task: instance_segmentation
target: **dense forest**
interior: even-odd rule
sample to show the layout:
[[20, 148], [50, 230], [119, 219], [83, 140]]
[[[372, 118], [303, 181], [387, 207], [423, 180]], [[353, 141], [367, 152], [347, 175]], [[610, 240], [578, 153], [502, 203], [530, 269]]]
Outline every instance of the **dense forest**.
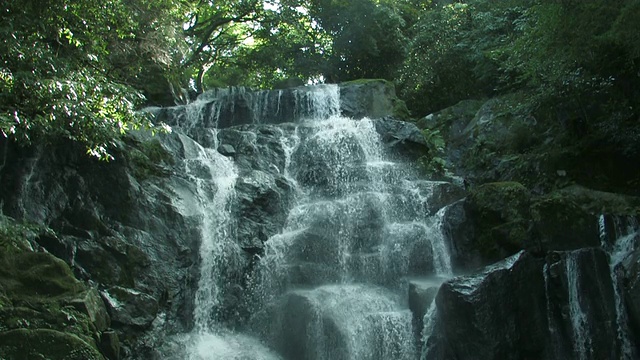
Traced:
[[574, 127], [600, 128], [608, 136], [625, 136], [624, 142], [637, 142], [639, 134], [623, 130], [637, 122], [640, 91], [640, 1], [634, 0], [529, 0], [525, 1], [337, 0], [277, 0], [207, 1], [203, 0], [33, 1], [8, 0], [1, 14], [2, 39], [0, 46], [0, 127], [2, 135], [25, 143], [66, 138], [85, 144], [91, 155], [108, 159], [114, 139], [130, 129], [155, 126], [137, 111], [142, 105], [168, 105], [213, 87], [244, 85], [261, 89], [321, 82], [332, 83], [364, 78], [383, 78], [394, 82], [402, 99], [406, 100], [413, 117], [420, 117], [466, 100], [511, 94], [513, 112], [526, 113], [544, 121], [570, 121]]

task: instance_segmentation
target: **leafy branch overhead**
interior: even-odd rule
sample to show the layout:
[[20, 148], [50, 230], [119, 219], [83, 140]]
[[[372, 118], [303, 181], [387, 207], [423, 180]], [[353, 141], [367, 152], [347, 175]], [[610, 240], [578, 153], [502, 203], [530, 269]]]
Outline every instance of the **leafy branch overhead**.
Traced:
[[23, 143], [64, 138], [83, 143], [92, 155], [109, 159], [109, 150], [124, 131], [137, 128], [155, 128], [148, 118], [136, 112], [144, 105], [168, 105], [188, 99], [183, 94], [203, 91], [210, 87], [239, 85], [267, 88], [314, 82], [334, 82], [368, 78], [392, 80], [414, 116], [423, 116], [465, 100], [525, 91], [529, 100], [521, 104], [523, 111], [534, 112], [537, 117], [582, 118], [592, 121], [605, 114], [613, 114], [617, 122], [637, 118], [640, 98], [640, 0], [603, 1], [505, 0], [429, 1], [407, 0], [237, 0], [105, 0], [7, 0], [0, 16], [0, 128], [2, 135]]

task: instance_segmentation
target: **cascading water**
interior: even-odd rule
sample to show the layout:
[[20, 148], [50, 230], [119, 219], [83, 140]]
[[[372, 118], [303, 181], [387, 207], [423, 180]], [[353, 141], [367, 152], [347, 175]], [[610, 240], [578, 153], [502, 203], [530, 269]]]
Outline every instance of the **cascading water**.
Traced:
[[426, 199], [414, 195], [421, 192], [413, 185], [419, 181], [411, 168], [388, 159], [373, 122], [369, 119], [355, 120], [339, 116], [338, 87], [328, 86], [314, 89], [300, 98], [305, 106], [304, 115], [293, 133], [297, 137], [285, 143], [295, 144], [285, 170], [299, 186], [299, 197], [289, 213], [283, 230], [269, 239], [256, 276], [254, 290], [258, 310], [252, 321], [253, 330], [288, 359], [413, 359], [417, 357], [412, 326], [412, 314], [406, 307], [404, 280], [408, 275], [450, 272], [450, 264], [440, 231], [438, 218], [417, 210]]
[[588, 329], [588, 318], [580, 302], [580, 292], [579, 275], [577, 253], [568, 253], [565, 263], [567, 277], [569, 301], [569, 311], [573, 333], [574, 345], [574, 351], [580, 360], [584, 360], [590, 358], [591, 348], [591, 338]]
[[607, 241], [608, 234], [604, 215], [601, 215], [598, 222], [600, 235], [601, 245], [609, 254], [609, 266], [614, 288], [617, 328], [618, 339], [620, 343], [620, 352], [622, 360], [629, 360], [636, 359], [637, 355], [631, 341], [627, 314], [623, 296], [623, 285], [617, 270], [625, 258], [635, 249], [639, 226], [636, 219], [632, 217], [628, 218], [614, 217], [614, 227], [612, 236], [614, 243], [610, 245]]
[[[190, 182], [195, 184], [195, 200], [190, 211], [201, 219], [200, 275], [194, 303], [194, 331], [178, 340], [186, 350], [179, 357], [193, 359], [307, 359], [410, 360], [418, 357], [412, 312], [407, 308], [407, 288], [409, 279], [418, 276], [451, 275], [451, 264], [442, 230], [443, 211], [432, 213], [428, 204], [435, 188], [431, 182], [419, 179], [415, 170], [405, 164], [393, 162], [383, 146], [374, 121], [367, 119], [356, 120], [340, 116], [339, 87], [325, 85], [292, 92], [248, 92], [240, 88], [206, 94], [183, 110], [175, 110], [179, 119], [173, 122], [187, 133], [179, 136], [185, 155], [185, 172]], [[231, 158], [218, 153], [218, 125], [240, 116], [244, 124], [279, 123], [269, 132], [277, 134], [282, 165], [271, 165], [287, 181], [294, 199], [281, 231], [269, 238], [250, 278], [237, 280], [229, 269], [246, 268], [249, 261], [240, 246], [234, 229], [245, 219], [235, 218], [232, 209], [238, 183], [247, 179]], [[241, 335], [226, 329], [224, 317], [226, 288], [246, 279], [250, 317]], [[259, 338], [276, 351], [269, 350], [248, 333]], [[251, 127], [242, 127], [243, 132], [258, 132]]]
[[[238, 171], [232, 160], [222, 155], [214, 149], [218, 147], [216, 127], [199, 130], [205, 133], [209, 132], [207, 138], [213, 143], [208, 147], [204, 147], [185, 135], [178, 135], [185, 153], [184, 170], [187, 177], [195, 186], [194, 202], [182, 202], [175, 205], [192, 207], [191, 211], [183, 212], [196, 214], [200, 219], [200, 260], [200, 274], [194, 301], [194, 330], [189, 334], [179, 337], [178, 342], [182, 344], [184, 350], [174, 357], [195, 360], [229, 359], [234, 360], [273, 360], [279, 358], [263, 346], [258, 340], [226, 330], [220, 323], [220, 314], [225, 288], [231, 280], [230, 269], [241, 267], [244, 260], [241, 249], [235, 241], [235, 222], [229, 205], [235, 195], [235, 185], [238, 178]], [[203, 121], [206, 116], [206, 102], [196, 101], [186, 107], [186, 122], [183, 129], [187, 131], [193, 131], [195, 123]], [[219, 114], [215, 109], [209, 116], [213, 117], [212, 122], [217, 123]]]

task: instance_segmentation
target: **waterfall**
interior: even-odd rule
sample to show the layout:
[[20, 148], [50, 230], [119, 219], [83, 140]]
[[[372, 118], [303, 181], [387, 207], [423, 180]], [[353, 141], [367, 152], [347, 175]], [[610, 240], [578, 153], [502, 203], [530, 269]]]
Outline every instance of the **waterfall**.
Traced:
[[373, 121], [369, 119], [356, 120], [339, 116], [339, 89], [335, 86], [321, 86], [296, 97], [299, 119], [288, 139], [284, 139], [286, 160], [285, 173], [295, 181], [299, 191], [295, 204], [289, 211], [282, 231], [268, 239], [254, 282], [256, 313], [250, 327], [270, 345], [290, 359], [413, 359], [417, 357], [411, 312], [406, 308], [406, 278], [411, 275], [451, 274], [451, 266], [441, 227], [443, 212], [431, 216], [425, 209], [431, 193], [417, 186], [425, 183], [417, 177], [415, 170], [403, 164], [392, 161], [387, 154]]
[[[231, 281], [230, 269], [241, 267], [244, 261], [242, 251], [235, 239], [234, 231], [237, 219], [233, 218], [230, 205], [235, 195], [235, 185], [238, 178], [238, 170], [233, 161], [217, 152], [217, 132], [216, 127], [198, 130], [209, 135], [210, 147], [205, 147], [182, 134], [178, 135], [185, 152], [184, 173], [189, 181], [195, 185], [195, 195], [192, 202], [179, 202], [179, 206], [193, 208], [186, 213], [195, 213], [200, 219], [200, 273], [194, 301], [194, 330], [190, 333], [177, 338], [184, 348], [183, 353], [174, 357], [193, 360], [236, 359], [274, 360], [279, 358], [256, 339], [229, 331], [221, 324], [220, 319], [226, 288]], [[205, 102], [199, 100], [186, 106], [186, 122], [183, 129], [187, 131], [193, 131], [195, 125], [207, 116]], [[219, 112], [214, 111], [208, 115], [212, 117], [215, 125], [218, 121]]]
[[591, 352], [591, 338], [589, 332], [587, 316], [580, 302], [580, 294], [579, 275], [577, 253], [568, 253], [565, 261], [569, 298], [569, 309], [574, 341], [574, 350], [580, 360], [584, 360], [588, 359]]
[[625, 307], [623, 293], [623, 286], [617, 269], [625, 258], [635, 249], [638, 226], [636, 219], [632, 217], [627, 218], [615, 217], [613, 233], [614, 243], [610, 245], [606, 243], [607, 231], [605, 224], [605, 216], [600, 214], [599, 221], [600, 236], [602, 247], [609, 253], [609, 265], [611, 277], [613, 281], [618, 339], [620, 343], [621, 360], [631, 360], [637, 358], [636, 352], [631, 343], [627, 312]]
[[[224, 359], [244, 359], [374, 360], [383, 359], [410, 360], [418, 358], [413, 313], [407, 307], [408, 283], [412, 277], [451, 276], [452, 268], [442, 226], [445, 211], [432, 207], [430, 201], [441, 182], [431, 182], [420, 178], [418, 171], [407, 164], [395, 161], [384, 146], [373, 120], [367, 118], [356, 120], [340, 116], [340, 88], [334, 84], [282, 91], [251, 91], [241, 88], [218, 90], [204, 94], [196, 101], [173, 112], [177, 119], [173, 121], [184, 132], [178, 135], [185, 154], [184, 175], [194, 187], [193, 202], [186, 193], [176, 204], [187, 208], [200, 219], [200, 272], [194, 303], [194, 330], [178, 339], [185, 349], [179, 357], [197, 360]], [[284, 220], [281, 229], [264, 240], [264, 249], [251, 260], [241, 247], [237, 228], [248, 219], [239, 218], [234, 211], [240, 185], [251, 181], [255, 169], [248, 169], [246, 160], [224, 156], [217, 151], [222, 129], [234, 125], [237, 119], [242, 126], [236, 131], [252, 138], [251, 146], [258, 146], [258, 134], [269, 134], [271, 144], [277, 147], [278, 163], [259, 169], [287, 183], [292, 200], [277, 216]], [[242, 288], [249, 315], [244, 324], [232, 331], [226, 321], [229, 287]], [[233, 271], [249, 268], [250, 260], [254, 266], [240, 285]], [[435, 316], [435, 303], [428, 316]]]

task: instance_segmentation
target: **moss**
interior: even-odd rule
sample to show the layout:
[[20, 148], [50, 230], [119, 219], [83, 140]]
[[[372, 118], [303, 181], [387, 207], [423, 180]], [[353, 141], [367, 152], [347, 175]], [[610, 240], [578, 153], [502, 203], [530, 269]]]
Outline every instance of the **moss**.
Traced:
[[167, 165], [175, 165], [175, 160], [171, 154], [166, 150], [158, 139], [153, 139], [140, 142], [134, 141], [132, 144], [132, 148], [128, 151], [127, 156], [132, 166], [133, 174], [137, 179], [144, 180], [154, 177], [166, 177], [171, 174], [166, 168]]
[[393, 107], [392, 111], [393, 113], [393, 117], [397, 118], [398, 119], [407, 120], [411, 118], [411, 114], [405, 102], [397, 98], [393, 98], [392, 101]]
[[46, 296], [51, 297], [78, 294], [83, 288], [83, 284], [78, 281], [73, 275], [67, 264], [63, 261], [48, 253], [22, 252], [9, 257], [3, 256], [0, 261], [4, 269], [4, 273], [0, 275], [0, 283], [8, 293], [23, 297], [35, 297]]
[[500, 182], [485, 184], [473, 189], [467, 201], [467, 206], [473, 220], [476, 231], [476, 248], [487, 263], [493, 262], [515, 253], [526, 246], [530, 238], [529, 226], [531, 197], [527, 188], [516, 182]]
[[18, 222], [11, 218], [1, 215], [0, 216], [0, 254], [8, 255], [25, 251], [30, 251], [32, 247], [31, 244], [38, 235], [43, 234], [51, 235], [52, 231], [46, 227], [31, 223], [25, 222]]
[[101, 360], [105, 358], [96, 350], [95, 346], [88, 343], [84, 340], [75, 335], [54, 330], [46, 329], [16, 329], [0, 333], [0, 358], [13, 359], [23, 359], [27, 360], [38, 359], [63, 360]]
[[593, 215], [586, 212], [571, 196], [565, 196], [561, 193], [556, 193], [538, 198], [531, 206], [531, 210], [532, 216], [539, 239], [542, 248], [546, 250], [567, 250], [576, 249], [584, 247], [599, 246], [599, 235], [597, 223], [597, 218]]
[[30, 244], [35, 236], [44, 231], [51, 236], [56, 235], [43, 227], [35, 225], [25, 225], [8, 218], [3, 218], [0, 233], [2, 239], [0, 255], [0, 359], [102, 359], [93, 340], [98, 338], [98, 333], [88, 314], [79, 311], [70, 304], [88, 290], [86, 285], [76, 279], [68, 265], [63, 261], [49, 253], [32, 251]]
[[551, 195], [571, 199], [586, 212], [593, 214], [608, 214], [619, 215], [640, 216], [640, 197], [619, 194], [589, 189], [578, 185], [573, 185], [559, 190]]

